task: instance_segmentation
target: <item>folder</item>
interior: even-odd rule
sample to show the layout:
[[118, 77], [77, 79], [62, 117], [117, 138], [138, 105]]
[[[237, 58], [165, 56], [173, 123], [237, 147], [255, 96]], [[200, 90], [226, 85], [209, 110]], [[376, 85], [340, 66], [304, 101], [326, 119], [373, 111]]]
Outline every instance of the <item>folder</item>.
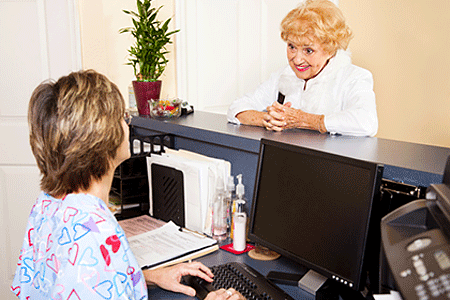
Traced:
[[152, 179], [151, 164], [157, 164], [174, 168], [183, 172], [184, 190], [183, 189], [185, 205], [185, 222], [184, 226], [189, 229], [201, 232], [203, 231], [202, 224], [202, 211], [201, 202], [202, 198], [200, 194], [201, 192], [199, 181], [201, 169], [197, 166], [193, 166], [176, 158], [164, 153], [160, 155], [153, 155], [147, 158], [147, 162], [149, 187], [150, 214], [153, 215], [153, 189], [158, 187], [152, 187]]
[[150, 214], [153, 214], [153, 194], [152, 189], [157, 188], [152, 186], [152, 175], [150, 171], [152, 164], [160, 164], [180, 170], [183, 174], [184, 185], [185, 217], [185, 227], [193, 230], [211, 235], [211, 211], [210, 207], [215, 195], [215, 190], [219, 180], [224, 188], [231, 173], [231, 164], [224, 160], [210, 157], [184, 150], [179, 150], [167, 149], [160, 155], [152, 155], [147, 158], [150, 195]]
[[[203, 231], [211, 236], [211, 211], [207, 210], [211, 207], [211, 202], [214, 199], [218, 180], [223, 180], [223, 186], [225, 189], [229, 177], [231, 173], [231, 163], [225, 160], [210, 157], [182, 149], [179, 150], [167, 149], [166, 153], [170, 155], [175, 155], [182, 159], [186, 162], [198, 166], [207, 167], [207, 172], [204, 169], [199, 175], [201, 176], [200, 181], [200, 185], [202, 209]], [[208, 176], [203, 175], [207, 173]]]

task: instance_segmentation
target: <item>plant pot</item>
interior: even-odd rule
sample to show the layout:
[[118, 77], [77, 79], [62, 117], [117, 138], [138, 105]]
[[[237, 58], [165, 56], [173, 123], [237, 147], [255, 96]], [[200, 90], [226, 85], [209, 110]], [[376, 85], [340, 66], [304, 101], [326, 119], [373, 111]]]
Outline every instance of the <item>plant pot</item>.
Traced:
[[161, 81], [149, 82], [134, 81], [132, 82], [135, 95], [136, 102], [138, 110], [140, 116], [150, 116], [150, 112], [149, 105], [148, 101], [152, 99], [159, 99], [161, 91]]

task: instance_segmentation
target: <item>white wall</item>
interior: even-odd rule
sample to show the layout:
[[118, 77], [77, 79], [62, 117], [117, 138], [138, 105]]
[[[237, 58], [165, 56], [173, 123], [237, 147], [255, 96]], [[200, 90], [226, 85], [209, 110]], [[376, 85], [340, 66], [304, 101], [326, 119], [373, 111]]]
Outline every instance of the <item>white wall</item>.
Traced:
[[185, 1], [179, 0], [176, 7], [177, 25], [182, 29], [177, 36], [178, 93], [181, 98], [186, 99], [199, 110], [222, 113], [226, 113], [228, 107], [233, 100], [256, 87], [259, 83], [268, 78], [271, 73], [286, 65], [285, 43], [281, 40], [278, 27], [282, 19], [292, 7], [298, 4], [298, 0], [251, 0], [212, 1], [206, 0], [191, 0], [188, 5]]
[[[374, 77], [379, 119], [379, 131], [376, 137], [450, 147], [450, 71], [450, 57], [446, 52], [450, 45], [450, 20], [447, 16], [450, 11], [450, 0], [436, 0], [431, 4], [425, 0], [374, 1], [370, 0], [340, 0], [339, 5], [356, 35], [350, 44], [354, 63], [371, 71]], [[160, 17], [176, 16], [176, 21], [171, 24], [182, 31], [174, 37], [175, 46], [169, 56], [170, 64], [163, 78], [163, 95], [180, 96], [193, 104], [197, 110], [219, 111], [224, 112], [226, 108], [237, 96], [249, 91], [285, 61], [285, 51], [278, 35], [279, 23], [284, 14], [299, 1], [249, 0], [156, 0], [155, 4], [165, 4]], [[131, 67], [125, 65], [128, 48], [132, 41], [118, 34], [119, 29], [129, 24], [127, 16], [120, 10], [134, 8], [134, 0], [124, 0], [119, 3], [103, 0], [80, 0], [80, 8], [82, 28], [83, 66], [96, 69], [106, 74], [118, 84], [124, 94], [133, 76]]]
[[[162, 21], [172, 16], [171, 29], [182, 29], [172, 39], [174, 43], [168, 46], [170, 52], [167, 56], [169, 63], [163, 76], [162, 96], [179, 97], [189, 101], [198, 110], [212, 111], [224, 113], [232, 100], [257, 85], [271, 73], [286, 64], [284, 44], [279, 37], [278, 28], [282, 18], [299, 0], [278, 1], [274, 0], [229, 0], [225, 1], [191, 0], [152, 0], [155, 7], [163, 6], [159, 14]], [[124, 0], [119, 3], [105, 0], [79, 0], [81, 32], [83, 68], [92, 68], [105, 74], [118, 85], [126, 99], [128, 92], [127, 88], [134, 77], [132, 67], [126, 65], [128, 56], [127, 51], [133, 42], [131, 35], [118, 33], [119, 29], [131, 25], [131, 19], [122, 10], [136, 10], [135, 0]]]
[[450, 46], [450, 1], [446, 0], [398, 0], [394, 1], [384, 0], [340, 0], [340, 5], [355, 36], [350, 45], [355, 63], [373, 72], [378, 107], [379, 125], [378, 137], [450, 147], [450, 57], [448, 53]]
[[[128, 62], [128, 49], [132, 45], [133, 41], [131, 34], [118, 34], [121, 28], [132, 26], [131, 18], [121, 10], [129, 10], [136, 11], [136, 0], [130, 0], [112, 1], [108, 0], [79, 0], [79, 10], [81, 30], [82, 52], [82, 58], [83, 68], [88, 69], [93, 69], [108, 76], [108, 78], [117, 84], [126, 101], [128, 98], [128, 87], [134, 79], [133, 67], [125, 64]], [[168, 57], [170, 61], [161, 79], [163, 83], [161, 95], [168, 95], [171, 97], [176, 97], [175, 54], [175, 48], [173, 44], [168, 46], [168, 50], [171, 52]], [[174, 16], [174, 2], [171, 0], [153, 0], [152, 3], [155, 7], [163, 6], [158, 15], [163, 20]], [[174, 30], [175, 22], [173, 19], [170, 25]]]
[[40, 175], [29, 145], [27, 120], [28, 102], [32, 92], [37, 85], [48, 78], [56, 79], [70, 72], [81, 68], [81, 61], [77, 11], [73, 0], [29, 0], [27, 1], [0, 1], [0, 139], [0, 256], [2, 260], [0, 267], [0, 289], [3, 293], [0, 299], [17, 299], [10, 289], [24, 237], [29, 213], [39, 192]]

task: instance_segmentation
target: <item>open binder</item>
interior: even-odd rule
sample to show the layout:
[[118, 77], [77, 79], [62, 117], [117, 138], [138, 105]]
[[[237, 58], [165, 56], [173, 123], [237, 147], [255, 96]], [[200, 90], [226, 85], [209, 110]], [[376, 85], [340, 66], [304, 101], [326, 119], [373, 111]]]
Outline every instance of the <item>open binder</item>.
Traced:
[[140, 267], [144, 269], [155, 269], [194, 259], [215, 251], [219, 248], [217, 241], [209, 237], [180, 227], [171, 222], [164, 222], [146, 215], [134, 218], [118, 221], [126, 235], [131, 249]]

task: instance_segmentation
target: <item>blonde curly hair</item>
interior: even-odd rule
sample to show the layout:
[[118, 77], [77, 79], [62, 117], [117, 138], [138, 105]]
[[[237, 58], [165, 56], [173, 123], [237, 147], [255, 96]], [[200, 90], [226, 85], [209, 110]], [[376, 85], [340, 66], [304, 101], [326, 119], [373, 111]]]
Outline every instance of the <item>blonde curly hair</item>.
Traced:
[[352, 32], [345, 22], [345, 19], [340, 9], [333, 3], [327, 0], [307, 0], [296, 8], [290, 11], [281, 23], [281, 38], [286, 41], [290, 38], [298, 39], [305, 37], [309, 39], [315, 40], [321, 44], [323, 49], [329, 53], [333, 54], [339, 49], [346, 50], [352, 37]]

